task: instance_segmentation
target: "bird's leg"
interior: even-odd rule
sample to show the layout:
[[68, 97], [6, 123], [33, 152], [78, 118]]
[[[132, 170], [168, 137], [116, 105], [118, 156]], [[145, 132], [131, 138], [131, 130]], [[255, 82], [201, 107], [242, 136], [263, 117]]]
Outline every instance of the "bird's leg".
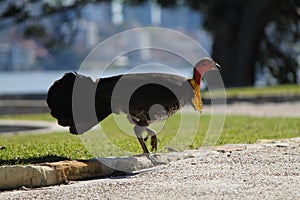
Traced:
[[150, 136], [156, 135], [156, 133], [152, 128], [151, 130], [148, 126], [146, 129], [147, 134], [145, 138], [144, 139], [145, 143], [148, 139], [149, 137]]
[[[152, 149], [150, 150], [155, 151], [157, 150], [157, 141], [156, 132], [148, 127], [147, 126], [143, 126], [141, 127], [146, 127], [145, 129], [147, 133], [147, 135], [144, 139], [144, 141], [145, 143], [148, 139], [150, 135], [151, 137], [151, 143]], [[129, 114], [128, 116], [127, 114], [127, 119], [128, 119], [130, 123], [135, 124], [133, 123], [137, 123], [137, 121], [134, 121]], [[140, 133], [141, 135], [144, 130], [141, 131], [141, 130], [137, 130], [142, 132]], [[144, 146], [141, 143], [142, 147]], [[144, 151], [144, 148], [143, 149]]]
[[157, 140], [156, 133], [152, 128], [151, 130], [148, 126], [146, 129], [147, 135], [144, 139], [144, 141], [147, 141], [148, 137], [151, 136], [151, 141], [152, 151], [156, 151], [157, 149]]
[[142, 134], [146, 129], [148, 127], [140, 126], [136, 125], [134, 128], [134, 131], [142, 148], [144, 153], [147, 154], [149, 154], [149, 150], [148, 150], [146, 145], [143, 140], [142, 135]]
[[146, 143], [145, 145], [144, 141], [142, 137], [142, 134], [146, 129], [148, 127], [144, 126], [140, 126], [136, 125], [134, 128], [134, 131], [137, 137], [139, 142], [142, 147], [144, 153], [151, 162], [155, 165], [164, 164], [159, 162], [152, 156], [147, 148]]

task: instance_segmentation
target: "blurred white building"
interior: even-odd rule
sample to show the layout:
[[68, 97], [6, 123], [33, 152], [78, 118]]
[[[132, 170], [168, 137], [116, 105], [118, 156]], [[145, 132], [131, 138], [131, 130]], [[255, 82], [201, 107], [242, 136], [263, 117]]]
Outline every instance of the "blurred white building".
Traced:
[[[64, 47], [64, 52], [68, 51], [68, 55], [74, 53], [84, 53], [91, 50], [100, 42], [111, 36], [124, 30], [136, 27], [155, 26], [174, 29], [182, 32], [188, 35], [197, 41], [210, 53], [212, 41], [208, 33], [201, 29], [202, 23], [202, 16], [197, 12], [191, 9], [186, 5], [182, 5], [170, 8], [162, 8], [157, 4], [153, 2], [149, 2], [139, 5], [124, 4], [124, 0], [113, 0], [112, 2], [90, 3], [80, 10], [80, 15], [71, 12], [63, 13], [41, 19], [40, 22], [44, 24], [47, 29], [47, 33], [53, 36], [58, 35], [64, 35], [68, 45]], [[9, 43], [0, 43], [0, 70], [6, 69], [15, 70], [23, 70], [39, 68], [37, 63], [42, 47], [33, 40], [28, 40], [22, 39], [22, 33], [19, 34], [17, 39], [10, 38]], [[38, 3], [29, 7], [30, 12], [37, 15], [41, 12], [38, 9], [42, 4]], [[146, 34], [138, 37], [135, 41], [144, 44], [149, 43], [149, 39]], [[144, 51], [141, 56], [146, 59], [150, 58], [149, 52]], [[61, 66], [66, 66], [55, 63], [55, 59], [60, 56], [55, 55], [50, 58], [54, 60], [52, 65]], [[40, 66], [46, 68], [50, 65]], [[104, 55], [109, 52], [103, 52]], [[38, 64], [44, 64], [43, 62]]]

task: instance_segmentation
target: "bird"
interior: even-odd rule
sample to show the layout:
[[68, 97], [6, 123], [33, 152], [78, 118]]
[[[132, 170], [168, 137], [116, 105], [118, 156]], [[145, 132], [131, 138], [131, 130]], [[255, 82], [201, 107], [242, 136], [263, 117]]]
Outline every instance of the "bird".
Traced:
[[[129, 121], [134, 125], [133, 130], [143, 150], [143, 155], [145, 155], [155, 164], [159, 163], [151, 154], [145, 143], [150, 136], [152, 151], [157, 151], [157, 139], [156, 132], [149, 127], [150, 124], [159, 121], [165, 120], [174, 114], [187, 104], [191, 104], [195, 110], [201, 112], [202, 108], [202, 103], [200, 91], [200, 87], [202, 78], [207, 71], [214, 70], [220, 70], [220, 66], [210, 58], [207, 57], [202, 59], [194, 65], [193, 74], [191, 78], [170, 74], [160, 73], [147, 73], [125, 74], [102, 78], [94, 80], [87, 76], [73, 72], [65, 73], [62, 78], [54, 82], [48, 91], [46, 100], [52, 116], [57, 119], [59, 125], [69, 128], [70, 134], [82, 134], [92, 128], [111, 114], [125, 113]], [[141, 135], [145, 132], [147, 134], [145, 138]]]

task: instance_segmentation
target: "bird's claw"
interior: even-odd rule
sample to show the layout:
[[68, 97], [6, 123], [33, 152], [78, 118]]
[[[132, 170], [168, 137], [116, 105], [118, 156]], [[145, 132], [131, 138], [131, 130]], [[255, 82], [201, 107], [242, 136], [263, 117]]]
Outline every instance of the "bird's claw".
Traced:
[[168, 164], [164, 162], [160, 162], [155, 159], [150, 153], [147, 153], [145, 154], [150, 161], [151, 161], [154, 166], [163, 165]]
[[160, 162], [155, 159], [157, 158], [155, 158], [149, 153], [141, 153], [143, 154], [134, 155], [138, 157], [145, 156], [149, 159], [154, 166], [167, 164], [168, 163], [162, 162]]

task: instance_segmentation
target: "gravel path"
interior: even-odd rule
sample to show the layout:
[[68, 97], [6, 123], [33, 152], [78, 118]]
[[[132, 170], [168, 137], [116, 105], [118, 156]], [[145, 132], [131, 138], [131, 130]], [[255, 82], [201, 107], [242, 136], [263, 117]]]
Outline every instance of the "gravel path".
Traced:
[[168, 165], [160, 166], [136, 175], [76, 182], [65, 185], [35, 189], [13, 191], [0, 193], [0, 199], [105, 199], [258, 199], [300, 199], [300, 145], [295, 143], [287, 145], [249, 145], [246, 150], [229, 152], [223, 153], [214, 151], [203, 158], [192, 158], [175, 162]]

